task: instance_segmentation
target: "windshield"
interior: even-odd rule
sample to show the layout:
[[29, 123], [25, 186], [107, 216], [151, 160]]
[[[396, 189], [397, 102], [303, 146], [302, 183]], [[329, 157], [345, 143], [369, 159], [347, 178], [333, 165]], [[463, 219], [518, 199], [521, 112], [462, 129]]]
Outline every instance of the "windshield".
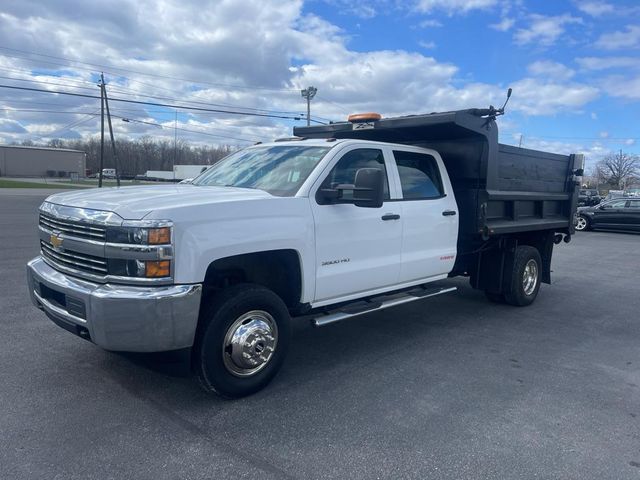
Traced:
[[244, 188], [260, 189], [277, 196], [293, 196], [326, 153], [331, 147], [279, 145], [249, 148], [228, 156], [199, 176], [193, 181], [193, 185], [210, 186], [228, 186]]

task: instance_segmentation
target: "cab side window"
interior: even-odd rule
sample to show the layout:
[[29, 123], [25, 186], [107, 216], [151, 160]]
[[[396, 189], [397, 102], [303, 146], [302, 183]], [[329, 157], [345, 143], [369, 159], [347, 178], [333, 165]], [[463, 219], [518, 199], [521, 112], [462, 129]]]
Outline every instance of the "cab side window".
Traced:
[[403, 199], [407, 200], [428, 199], [439, 198], [445, 195], [440, 174], [435, 158], [430, 155], [421, 153], [401, 151], [393, 151], [397, 166], [403, 194]]
[[635, 209], [640, 209], [640, 200], [630, 200], [629, 203], [628, 208]]
[[[389, 189], [386, 169], [382, 150], [376, 149], [355, 149], [347, 153], [341, 158], [328, 175], [322, 184], [321, 189], [329, 189], [341, 184], [354, 184], [357, 171], [362, 168], [377, 168], [383, 171], [384, 185], [384, 200], [389, 200]], [[343, 191], [342, 200], [349, 201], [353, 199], [353, 191]]]

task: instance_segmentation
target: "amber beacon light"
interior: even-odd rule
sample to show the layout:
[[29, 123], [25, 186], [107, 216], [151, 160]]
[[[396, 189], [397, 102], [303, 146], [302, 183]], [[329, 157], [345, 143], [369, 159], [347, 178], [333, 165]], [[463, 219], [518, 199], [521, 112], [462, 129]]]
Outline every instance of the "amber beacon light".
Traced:
[[369, 122], [381, 120], [379, 119], [383, 118], [381, 114], [373, 112], [366, 113], [362, 113], [352, 114], [348, 116], [348, 122], [353, 123]]

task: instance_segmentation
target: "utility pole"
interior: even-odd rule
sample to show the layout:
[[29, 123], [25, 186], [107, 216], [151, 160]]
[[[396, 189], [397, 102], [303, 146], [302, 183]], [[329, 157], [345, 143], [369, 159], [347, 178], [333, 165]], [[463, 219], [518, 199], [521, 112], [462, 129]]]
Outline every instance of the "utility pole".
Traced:
[[519, 148], [521, 148], [523, 140], [523, 134], [520, 135], [519, 144]]
[[120, 187], [120, 172], [118, 164], [118, 160], [116, 148], [113, 131], [110, 113], [107, 94], [106, 87], [103, 74], [101, 74], [101, 80], [104, 101], [106, 108], [108, 123], [109, 128], [115, 167], [116, 173], [116, 178], [117, 186]]
[[307, 103], [307, 126], [310, 126], [310, 105], [311, 99], [313, 99], [317, 92], [317, 88], [313, 87], [314, 86], [310, 86], [306, 89], [302, 89], [301, 92], [302, 97], [306, 99]]
[[[101, 99], [101, 141], [100, 154], [99, 173], [99, 177], [98, 187], [101, 188], [102, 186], [103, 177], [104, 155], [104, 97], [102, 85], [102, 79], [98, 86], [100, 87]], [[101, 74], [101, 79], [103, 78], [103, 74]]]
[[177, 120], [178, 112], [176, 108], [175, 112], [174, 127], [174, 152], [172, 170], [175, 181], [175, 166], [177, 159]]

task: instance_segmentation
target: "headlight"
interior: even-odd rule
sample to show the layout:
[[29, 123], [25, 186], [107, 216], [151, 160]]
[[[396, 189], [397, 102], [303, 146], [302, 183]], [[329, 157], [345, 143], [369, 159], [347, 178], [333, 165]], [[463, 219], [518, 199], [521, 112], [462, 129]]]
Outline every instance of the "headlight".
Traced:
[[168, 221], [146, 221], [126, 221], [120, 226], [108, 227], [106, 233], [105, 257], [107, 256], [109, 276], [128, 277], [140, 279], [168, 279], [172, 276], [173, 262], [172, 223]]
[[111, 243], [126, 244], [153, 245], [171, 244], [171, 226], [152, 227], [121, 226], [123, 227], [111, 227], [107, 229], [107, 242]]

